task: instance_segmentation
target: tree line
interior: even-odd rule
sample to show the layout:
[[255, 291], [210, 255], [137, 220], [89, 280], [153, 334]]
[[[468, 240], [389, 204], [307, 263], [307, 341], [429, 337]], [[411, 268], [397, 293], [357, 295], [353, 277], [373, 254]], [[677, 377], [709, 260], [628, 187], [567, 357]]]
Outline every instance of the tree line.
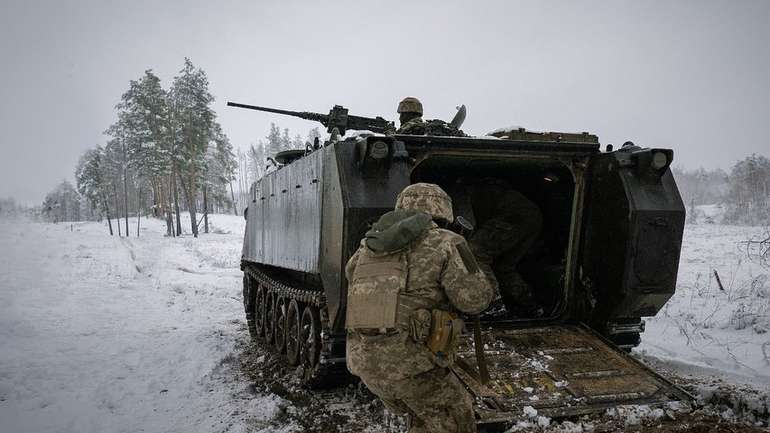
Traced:
[[[109, 143], [104, 147], [98, 146], [85, 152], [82, 156], [76, 172], [77, 188], [67, 181], [60, 183], [46, 197], [39, 212], [30, 212], [8, 198], [0, 202], [0, 215], [19, 214], [39, 215], [50, 221], [67, 221], [90, 220], [127, 214], [126, 209], [132, 209], [166, 219], [168, 235], [181, 234], [178, 209], [187, 210], [185, 204], [176, 200], [180, 194], [175, 190], [173, 162], [154, 181], [143, 176], [146, 171], [137, 164], [130, 166], [137, 170], [126, 170], [127, 182], [123, 182], [122, 153], [108, 150]], [[687, 207], [689, 221], [695, 221], [700, 213], [698, 205], [716, 204], [725, 206], [722, 223], [770, 226], [770, 159], [755, 154], [738, 161], [728, 172], [722, 169], [714, 169], [673, 167], [673, 173], [684, 202]], [[210, 163], [205, 171], [209, 178], [196, 186], [196, 203], [206, 202], [206, 211], [231, 212], [236, 214], [248, 205], [248, 186], [274, 167], [267, 157], [283, 150], [302, 148], [322, 135], [317, 128], [311, 129], [303, 140], [299, 133], [292, 138], [288, 130], [271, 123], [269, 133], [265, 138], [249, 145], [245, 151], [240, 149], [224, 164], [210, 157], [204, 160]], [[210, 168], [227, 167], [216, 174]]]
[[0, 217], [10, 217], [29, 216], [31, 212], [29, 208], [18, 203], [16, 201], [14, 198], [8, 197], [6, 198], [0, 197]]
[[272, 169], [277, 167], [272, 157], [282, 151], [292, 149], [303, 149], [314, 143], [316, 139], [323, 140], [322, 132], [317, 127], [310, 129], [304, 138], [298, 133], [292, 137], [288, 129], [283, 129], [271, 122], [269, 132], [265, 138], [250, 144], [245, 151], [238, 149], [236, 154], [237, 160], [237, 181], [239, 193], [235, 199], [237, 209], [242, 209], [248, 206], [248, 192], [251, 184]]
[[[107, 218], [110, 234], [114, 233], [112, 223], [114, 217], [118, 223], [118, 234], [130, 234], [128, 218], [131, 213], [137, 216], [137, 237], [143, 208], [149, 208], [151, 215], [166, 219], [167, 235], [181, 235], [180, 194], [184, 199], [184, 206], [190, 215], [192, 235], [198, 236], [198, 209], [202, 206], [207, 231], [208, 227], [207, 215], [211, 204], [228, 207], [226, 188], [236, 168], [232, 145], [216, 120], [216, 115], [211, 106], [214, 98], [208, 89], [209, 82], [205, 72], [186, 58], [183, 67], [174, 78], [169, 89], [164, 89], [159, 78], [149, 69], [138, 80], [132, 80], [116, 106], [117, 121], [106, 129], [107, 143], [85, 151], [77, 165], [75, 176], [78, 192], [92, 207]], [[124, 218], [124, 231], [120, 227], [120, 217]]]
[[680, 167], [674, 167], [673, 173], [685, 204], [688, 208], [688, 217], [691, 221], [695, 221], [699, 213], [696, 205], [711, 204], [720, 204], [726, 207], [722, 222], [731, 224], [770, 225], [770, 160], [764, 156], [753, 154], [733, 165], [728, 173], [721, 169], [707, 170], [703, 168], [693, 169], [687, 169]]
[[212, 106], [214, 99], [208, 88], [209, 82], [205, 72], [186, 58], [183, 67], [173, 79], [168, 89], [163, 88], [160, 78], [149, 69], [139, 78], [131, 81], [115, 107], [118, 120], [105, 130], [106, 142], [85, 151], [81, 156], [75, 170], [75, 186], [66, 180], [56, 186], [45, 198], [39, 214], [48, 221], [73, 221], [107, 218], [109, 234], [127, 235], [135, 230], [129, 226], [129, 217], [136, 217], [135, 234], [139, 235], [142, 214], [165, 220], [167, 236], [182, 235], [181, 211], [189, 212], [190, 232], [197, 237], [200, 223], [209, 232], [208, 214], [214, 212], [231, 212], [237, 215], [247, 205], [249, 185], [273, 167], [270, 157], [283, 150], [304, 148], [322, 134], [317, 128], [312, 128], [304, 138], [298, 134], [291, 136], [289, 130], [271, 123], [267, 137], [249, 145], [246, 151], [236, 151], [218, 122]]

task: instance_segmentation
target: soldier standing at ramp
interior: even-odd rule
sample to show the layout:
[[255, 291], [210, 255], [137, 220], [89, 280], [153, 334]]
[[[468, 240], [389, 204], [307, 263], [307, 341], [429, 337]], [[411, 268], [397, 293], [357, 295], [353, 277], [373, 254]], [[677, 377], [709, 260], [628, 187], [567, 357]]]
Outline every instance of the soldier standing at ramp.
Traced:
[[476, 432], [471, 396], [449, 367], [454, 361], [455, 351], [463, 324], [457, 313], [477, 314], [487, 308], [492, 298], [492, 289], [463, 238], [453, 232], [439, 228], [436, 223], [453, 221], [451, 198], [435, 184], [417, 183], [406, 188], [398, 195], [395, 210], [382, 216], [362, 240], [360, 247], [347, 264], [345, 272], [349, 284], [346, 323], [348, 329], [347, 348], [347, 367], [394, 413], [409, 415], [409, 432]]

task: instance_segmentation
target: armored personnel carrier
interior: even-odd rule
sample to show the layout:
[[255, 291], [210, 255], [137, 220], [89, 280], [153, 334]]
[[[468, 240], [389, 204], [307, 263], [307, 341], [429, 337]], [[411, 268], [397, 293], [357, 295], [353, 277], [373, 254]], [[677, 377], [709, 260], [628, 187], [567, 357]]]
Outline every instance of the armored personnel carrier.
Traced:
[[[540, 133], [523, 129], [501, 130], [484, 137], [421, 135], [399, 135], [388, 121], [351, 116], [339, 105], [326, 115], [233, 104], [237, 106], [298, 116], [322, 122], [331, 134], [330, 140], [277, 155], [278, 166], [251, 186], [241, 266], [244, 272], [243, 299], [251, 336], [261, 345], [272, 350], [301, 372], [307, 385], [333, 384], [345, 381], [345, 319], [346, 285], [343, 268], [372, 222], [393, 208], [397, 194], [407, 185], [418, 182], [435, 182], [450, 191], [458, 179], [471, 176], [502, 179], [537, 205], [544, 215], [541, 236], [519, 264], [520, 275], [528, 282], [546, 313], [534, 318], [496, 312], [482, 316], [483, 361], [479, 362], [471, 332], [463, 341], [454, 370], [476, 397], [476, 413], [480, 424], [505, 422], [521, 416], [527, 405], [550, 417], [587, 413], [620, 404], [653, 404], [689, 398], [685, 393], [625, 353], [638, 343], [644, 327], [643, 317], [655, 315], [674, 293], [686, 211], [669, 168], [674, 154], [670, 149], [638, 147], [629, 142], [614, 151], [609, 145], [602, 152], [597, 136], [587, 133]], [[350, 129], [373, 131], [344, 138]]]

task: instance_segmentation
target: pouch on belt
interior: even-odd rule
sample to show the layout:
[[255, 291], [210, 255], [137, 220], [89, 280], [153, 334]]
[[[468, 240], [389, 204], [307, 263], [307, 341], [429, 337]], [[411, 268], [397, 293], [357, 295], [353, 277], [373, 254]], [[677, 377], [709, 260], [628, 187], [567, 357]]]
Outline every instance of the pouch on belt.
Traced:
[[457, 315], [449, 311], [438, 309], [432, 309], [431, 314], [432, 318], [430, 335], [426, 343], [428, 347], [435, 356], [436, 363], [440, 366], [445, 367], [451, 364], [454, 358], [454, 355], [459, 343], [459, 339], [463, 329], [464, 323]]

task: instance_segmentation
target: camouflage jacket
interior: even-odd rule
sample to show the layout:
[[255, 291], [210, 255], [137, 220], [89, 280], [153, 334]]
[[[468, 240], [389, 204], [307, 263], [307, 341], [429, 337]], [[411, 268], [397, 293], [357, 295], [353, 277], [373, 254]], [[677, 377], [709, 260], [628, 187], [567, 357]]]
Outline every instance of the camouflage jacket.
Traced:
[[425, 123], [421, 117], [416, 117], [404, 123], [398, 128], [396, 132], [397, 134], [420, 135], [425, 135], [426, 131], [425, 127]]
[[[399, 294], [399, 314], [414, 313], [409, 327], [400, 321], [397, 330], [385, 334], [365, 335], [354, 330], [349, 332], [347, 340], [347, 366], [353, 374], [382, 377], [396, 380], [422, 373], [436, 367], [432, 353], [425, 344], [430, 328], [430, 317], [425, 317], [424, 312], [435, 308], [472, 314], [476, 314], [486, 309], [492, 299], [493, 294], [491, 286], [480, 270], [464, 238], [431, 222], [430, 227], [422, 236], [410, 244], [405, 251], [407, 266], [406, 284]], [[363, 240], [359, 248], [346, 265], [346, 276], [349, 282], [353, 280], [358, 263], [373, 253]]]
[[441, 120], [436, 119], [424, 121], [420, 116], [409, 121], [400, 126], [395, 134], [416, 135], [447, 136], [468, 137], [464, 132]]

